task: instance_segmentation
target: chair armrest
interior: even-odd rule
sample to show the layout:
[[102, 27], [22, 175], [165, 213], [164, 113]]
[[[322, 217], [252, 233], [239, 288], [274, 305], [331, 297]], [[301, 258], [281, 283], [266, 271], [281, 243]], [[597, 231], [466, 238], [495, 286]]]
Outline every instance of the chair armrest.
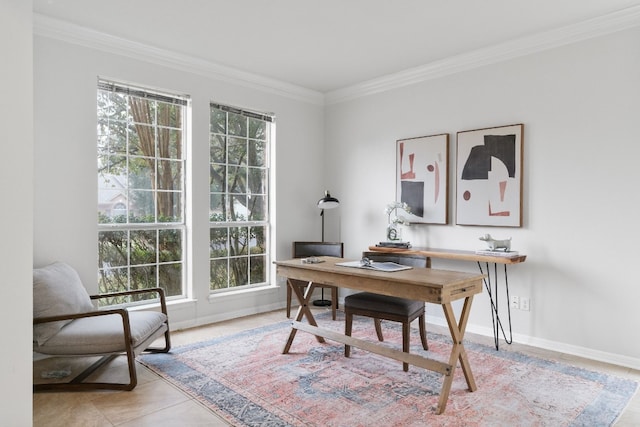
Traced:
[[93, 300], [104, 298], [122, 296], [141, 294], [150, 293], [156, 293], [159, 295], [161, 310], [163, 314], [167, 315], [165, 292], [162, 288], [157, 287], [153, 288], [134, 290], [124, 291], [108, 293], [96, 295], [92, 295], [89, 297]]
[[128, 314], [127, 310], [120, 308], [121, 309], [98, 310], [89, 312], [73, 314], [69, 314], [54, 316], [35, 318], [33, 320], [33, 325], [37, 324], [57, 321], [66, 320], [72, 320], [80, 318], [118, 314], [122, 316], [128, 324]]

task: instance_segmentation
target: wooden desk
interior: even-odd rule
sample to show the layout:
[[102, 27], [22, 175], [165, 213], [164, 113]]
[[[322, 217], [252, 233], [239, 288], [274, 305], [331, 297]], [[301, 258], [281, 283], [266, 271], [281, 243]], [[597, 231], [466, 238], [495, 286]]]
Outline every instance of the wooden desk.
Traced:
[[[468, 261], [475, 261], [479, 267], [480, 273], [486, 275], [484, 282], [486, 288], [491, 302], [494, 343], [497, 351], [499, 348], [499, 332], [501, 331], [506, 343], [511, 344], [513, 339], [512, 335], [511, 318], [507, 269], [508, 265], [521, 263], [526, 260], [526, 255], [520, 255], [513, 257], [492, 256], [474, 253], [475, 251], [445, 249], [422, 247], [414, 247], [407, 249], [370, 246], [368, 250], [386, 253], [395, 253], [418, 254], [429, 257], [427, 265], [431, 267], [431, 258], [435, 258]], [[504, 277], [507, 300], [507, 307], [509, 336], [508, 339], [499, 315], [498, 292], [498, 278], [497, 265], [504, 264]], [[489, 264], [493, 263], [493, 280], [492, 278]], [[492, 291], [491, 286], [492, 280], [494, 284], [494, 290]], [[485, 263], [485, 268], [484, 270], [481, 263]]]
[[[326, 338], [443, 374], [444, 379], [436, 411], [437, 415], [444, 412], [451, 387], [456, 366], [459, 359], [469, 390], [474, 392], [477, 388], [463, 343], [464, 335], [474, 295], [482, 292], [483, 275], [423, 268], [418, 268], [390, 273], [334, 265], [345, 260], [341, 258], [319, 257], [325, 261], [317, 264], [305, 264], [299, 259], [275, 262], [278, 276], [306, 281], [310, 283], [303, 292], [287, 280], [289, 286], [301, 303], [296, 317], [292, 324], [292, 330], [283, 350], [284, 354], [288, 353], [298, 330], [314, 334], [321, 343]], [[318, 326], [309, 307], [310, 300], [314, 287], [314, 283], [319, 283], [393, 296], [399, 296], [441, 305], [443, 309], [453, 341], [451, 353], [447, 363], [385, 347], [373, 342], [347, 336]], [[460, 299], [465, 299], [459, 320], [456, 319], [451, 303]], [[306, 317], [308, 323], [301, 323], [302, 317]]]

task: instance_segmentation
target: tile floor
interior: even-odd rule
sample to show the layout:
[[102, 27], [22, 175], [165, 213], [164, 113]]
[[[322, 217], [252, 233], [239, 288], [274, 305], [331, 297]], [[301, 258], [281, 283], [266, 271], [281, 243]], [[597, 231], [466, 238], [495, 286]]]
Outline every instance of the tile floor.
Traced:
[[[155, 426], [228, 426], [226, 422], [184, 393], [138, 363], [138, 386], [132, 391], [100, 391], [65, 393], [38, 393], [33, 396], [33, 423], [35, 427], [113, 426], [132, 427]], [[225, 335], [286, 319], [285, 310], [271, 312], [172, 333], [172, 345], [177, 346]], [[518, 351], [531, 355], [559, 361], [606, 372], [640, 381], [640, 371], [589, 360], [514, 343], [510, 346], [501, 345], [500, 351]], [[636, 395], [617, 422], [616, 427], [640, 426], [640, 396]], [[105, 379], [127, 381], [126, 363], [122, 357], [112, 362], [112, 368], [96, 375]], [[34, 364], [34, 380], [41, 381], [40, 374], [43, 370], [49, 370], [56, 361], [48, 360]], [[466, 339], [493, 346], [493, 339], [467, 333]], [[428, 329], [435, 332], [448, 333], [445, 329], [429, 324]], [[313, 308], [321, 311], [325, 308]]]

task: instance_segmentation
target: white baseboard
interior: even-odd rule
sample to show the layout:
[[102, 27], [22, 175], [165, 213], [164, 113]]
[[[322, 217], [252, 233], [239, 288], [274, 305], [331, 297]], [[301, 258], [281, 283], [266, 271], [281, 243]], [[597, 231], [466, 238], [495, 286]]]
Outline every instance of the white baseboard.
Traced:
[[[513, 342], [543, 349], [571, 355], [633, 369], [640, 370], [640, 359], [617, 354], [587, 348], [559, 342], [529, 336], [522, 334], [513, 334]], [[478, 325], [468, 324], [466, 331], [472, 333], [493, 338], [493, 330], [487, 327]], [[447, 328], [445, 319], [433, 316], [427, 316], [426, 321], [429, 323]], [[501, 338], [500, 345], [507, 345]]]

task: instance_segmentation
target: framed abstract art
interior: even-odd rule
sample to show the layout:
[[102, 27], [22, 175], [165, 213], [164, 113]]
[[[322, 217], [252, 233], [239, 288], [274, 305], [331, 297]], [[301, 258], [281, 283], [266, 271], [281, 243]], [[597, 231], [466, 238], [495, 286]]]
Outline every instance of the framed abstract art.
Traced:
[[522, 174], [523, 152], [523, 123], [506, 126], [458, 132], [456, 152], [456, 224], [467, 225], [522, 227]]
[[449, 133], [436, 135], [404, 139], [396, 141], [396, 200], [407, 204], [411, 211], [406, 218], [411, 223], [448, 224], [448, 174]]

